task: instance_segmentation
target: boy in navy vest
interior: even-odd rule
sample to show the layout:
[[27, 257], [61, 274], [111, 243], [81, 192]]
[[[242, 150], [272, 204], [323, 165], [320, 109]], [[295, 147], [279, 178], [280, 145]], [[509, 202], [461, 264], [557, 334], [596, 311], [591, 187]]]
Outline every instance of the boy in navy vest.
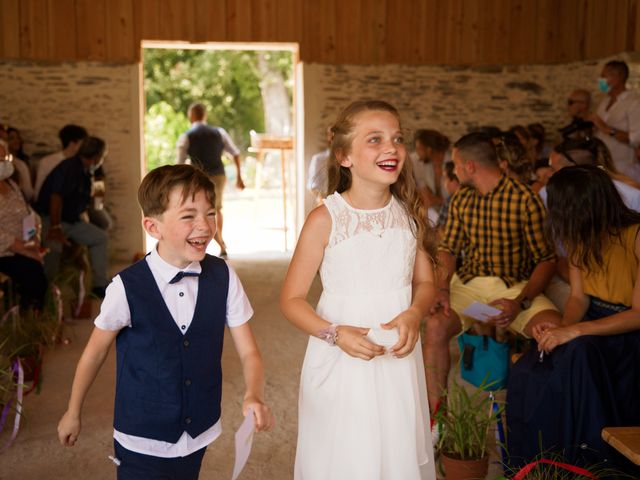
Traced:
[[108, 287], [94, 329], [77, 367], [68, 407], [58, 426], [59, 441], [65, 446], [74, 446], [80, 432], [81, 407], [89, 388], [105, 359], [112, 343], [116, 341], [117, 367], [114, 430], [115, 456], [119, 463], [117, 479], [197, 479], [206, 447], [221, 434], [220, 411], [222, 379], [221, 358], [225, 325], [230, 326], [230, 333], [242, 363], [246, 387], [243, 409], [245, 415], [252, 409], [257, 430], [269, 430], [274, 422], [270, 409], [263, 401], [263, 367], [261, 357], [248, 322], [253, 312], [236, 273], [224, 260], [204, 253], [215, 232], [215, 195], [213, 183], [204, 172], [190, 165], [175, 165], [156, 168], [143, 179], [137, 197], [144, 213], [143, 226], [147, 233], [158, 240], [157, 248], [143, 259], [122, 271]]

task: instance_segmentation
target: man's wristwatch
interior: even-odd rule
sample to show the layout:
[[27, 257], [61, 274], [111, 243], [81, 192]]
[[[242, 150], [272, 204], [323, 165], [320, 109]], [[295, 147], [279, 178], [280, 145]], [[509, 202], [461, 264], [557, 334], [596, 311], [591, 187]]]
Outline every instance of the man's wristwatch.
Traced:
[[617, 131], [615, 128], [611, 128], [609, 131], [609, 136], [614, 137], [615, 137], [618, 132]]
[[519, 302], [520, 309], [524, 311], [525, 310], [526, 310], [531, 307], [532, 302], [530, 299], [525, 296]]

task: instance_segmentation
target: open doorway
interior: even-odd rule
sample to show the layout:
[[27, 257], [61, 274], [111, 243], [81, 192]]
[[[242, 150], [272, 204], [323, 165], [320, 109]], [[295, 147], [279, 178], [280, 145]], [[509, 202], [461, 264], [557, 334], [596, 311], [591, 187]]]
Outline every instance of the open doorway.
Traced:
[[[292, 248], [297, 229], [296, 222], [298, 216], [297, 193], [298, 171], [295, 152], [297, 125], [296, 105], [298, 93], [296, 86], [297, 44], [198, 44], [143, 42], [143, 114], [145, 153], [143, 157], [145, 173], [158, 166], [177, 163], [177, 139], [191, 127], [186, 111], [191, 103], [200, 102], [207, 108], [207, 124], [224, 128], [240, 151], [243, 189], [236, 188], [236, 170], [231, 155], [222, 156], [227, 180], [223, 196], [224, 238], [229, 257], [284, 252]], [[218, 255], [221, 249], [212, 240], [207, 253]], [[147, 236], [146, 251], [154, 247], [155, 241]]]

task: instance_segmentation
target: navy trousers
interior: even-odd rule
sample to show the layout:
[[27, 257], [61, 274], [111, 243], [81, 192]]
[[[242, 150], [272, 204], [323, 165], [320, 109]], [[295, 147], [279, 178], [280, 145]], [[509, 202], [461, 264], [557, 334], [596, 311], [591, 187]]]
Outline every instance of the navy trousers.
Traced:
[[186, 457], [164, 458], [141, 454], [126, 449], [116, 441], [114, 439], [114, 445], [115, 457], [121, 462], [117, 469], [117, 480], [198, 480], [199, 474], [206, 447], [201, 449]]

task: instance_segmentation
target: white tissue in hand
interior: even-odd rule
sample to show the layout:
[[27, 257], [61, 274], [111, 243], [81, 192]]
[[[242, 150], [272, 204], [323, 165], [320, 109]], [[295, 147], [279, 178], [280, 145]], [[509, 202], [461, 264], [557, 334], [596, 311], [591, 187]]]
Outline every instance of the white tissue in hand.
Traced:
[[395, 328], [389, 330], [385, 330], [380, 328], [377, 329], [371, 328], [366, 336], [370, 339], [369, 340], [376, 344], [380, 345], [384, 347], [389, 348], [396, 344], [398, 342], [399, 338], [398, 330]]

